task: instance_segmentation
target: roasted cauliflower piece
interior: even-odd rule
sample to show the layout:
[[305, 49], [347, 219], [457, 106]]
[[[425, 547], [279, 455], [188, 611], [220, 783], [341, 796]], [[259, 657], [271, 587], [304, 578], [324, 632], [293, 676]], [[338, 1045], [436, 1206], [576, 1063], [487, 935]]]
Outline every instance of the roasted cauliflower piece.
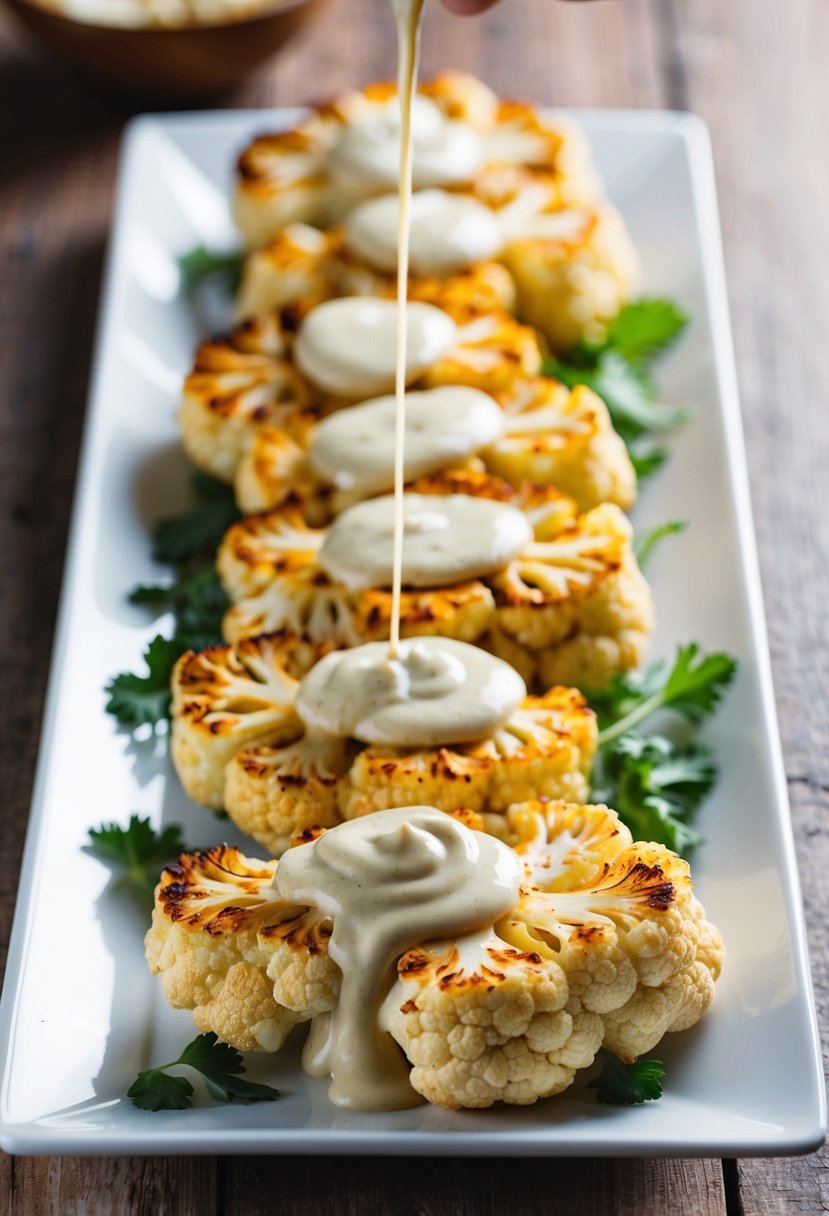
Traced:
[[513, 664], [530, 684], [548, 686], [556, 682], [581, 687], [601, 687], [616, 673], [640, 665], [653, 624], [653, 604], [649, 586], [639, 569], [632, 547], [632, 526], [617, 506], [605, 503], [566, 525], [554, 538], [531, 545], [504, 570], [487, 580], [496, 596], [497, 610], [486, 644], [492, 652]]
[[504, 433], [499, 439], [482, 450], [480, 455], [489, 471], [517, 486], [526, 481], [538, 484], [552, 484], [573, 497], [580, 511], [587, 511], [607, 501], [627, 511], [636, 499], [636, 476], [624, 443], [613, 427], [606, 405], [598, 395], [582, 384], [571, 389], [548, 377], [517, 381], [499, 400], [505, 414]]
[[[314, 109], [293, 130], [257, 138], [240, 154], [233, 206], [236, 222], [250, 248], [262, 245], [287, 225], [299, 221], [327, 228], [340, 220], [355, 204], [393, 187], [394, 181], [373, 180], [369, 175], [345, 172], [338, 153], [351, 126], [380, 119], [396, 102], [396, 89], [393, 83], [379, 83], [341, 96], [334, 101]], [[444, 184], [476, 189], [478, 175], [485, 166], [522, 165], [534, 173], [545, 173], [553, 187], [558, 206], [579, 206], [597, 197], [598, 187], [586, 138], [577, 126], [560, 117], [550, 118], [533, 107], [512, 102], [499, 102], [491, 90], [473, 77], [459, 72], [446, 72], [419, 87], [419, 92], [444, 120], [464, 124], [483, 142], [477, 170], [471, 165], [467, 180], [453, 172], [451, 183], [421, 179], [415, 159], [415, 188]]]
[[521, 839], [518, 849], [527, 871], [527, 883], [516, 909], [496, 927], [501, 937], [520, 950], [536, 950], [542, 957], [557, 961], [567, 975], [572, 1007], [582, 1007], [600, 1015], [604, 1024], [603, 1044], [626, 1062], [651, 1050], [668, 1031], [688, 1028], [700, 1018], [710, 1003], [723, 958], [722, 941], [693, 894], [688, 863], [661, 845], [635, 842], [614, 811], [602, 807], [536, 802], [511, 809], [511, 822]]
[[570, 1001], [566, 974], [553, 959], [508, 945], [492, 930], [453, 942], [418, 947], [406, 953], [398, 962], [398, 979], [383, 1005], [382, 1024], [402, 1047], [413, 1067], [409, 1078], [414, 1089], [430, 1102], [449, 1108], [483, 1108], [499, 1101], [522, 1106], [561, 1092], [571, 1084], [578, 1069], [590, 1067], [602, 1041], [603, 1025], [600, 1016]]
[[297, 733], [296, 739], [287, 745], [243, 750], [232, 758], [226, 767], [225, 803], [228, 814], [236, 825], [276, 855], [284, 853], [295, 836], [307, 828], [332, 826], [340, 821], [337, 803], [338, 780], [348, 765], [349, 747], [346, 741], [323, 735]]
[[[601, 399], [585, 385], [571, 389], [544, 376], [517, 380], [498, 398], [503, 410], [503, 434], [458, 465], [417, 481], [419, 485], [436, 478], [446, 487], [453, 478], [459, 487], [446, 493], [478, 493], [507, 500], [512, 496], [502, 482], [519, 490], [528, 484], [554, 486], [571, 497], [582, 512], [609, 501], [627, 510], [636, 498], [636, 478], [626, 447], [613, 428], [607, 408]], [[301, 502], [306, 521], [318, 527], [358, 501], [360, 494], [336, 489], [316, 475], [307, 454], [314, 441], [316, 426], [310, 425], [304, 432], [305, 449], [280, 428], [267, 426], [258, 430], [238, 467], [235, 480], [236, 499], [245, 514], [269, 511], [292, 497]], [[485, 490], [468, 489], [466, 483], [478, 474]]]
[[[664, 1034], [693, 1026], [708, 1008], [723, 961], [723, 942], [693, 893], [688, 864], [660, 845], [636, 842], [609, 807], [536, 799], [511, 806], [506, 817], [520, 868], [507, 903], [494, 904], [493, 921], [443, 940], [417, 940], [423, 930], [412, 924], [410, 946], [395, 950], [395, 977], [379, 990], [378, 1030], [393, 1036], [412, 1066], [409, 1082], [428, 1101], [450, 1108], [483, 1108], [499, 1101], [523, 1106], [565, 1090], [579, 1070], [589, 1067], [602, 1044], [626, 1062], [653, 1049]], [[173, 1007], [193, 1009], [196, 1025], [243, 1050], [277, 1051], [295, 1023], [335, 1014], [344, 982], [328, 948], [339, 917], [325, 885], [332, 854], [319, 870], [305, 857], [296, 874], [316, 874], [321, 888], [302, 892], [314, 908], [280, 899], [276, 863], [251, 861], [234, 848], [222, 847], [186, 856], [162, 873], [145, 950], [151, 971], [161, 975], [164, 994]], [[395, 886], [370, 859], [360, 881], [383, 881], [392, 900]], [[456, 813], [463, 833], [480, 828], [474, 811]], [[313, 849], [322, 830], [306, 829], [295, 842]], [[375, 847], [390, 836], [380, 828]]]
[[607, 326], [630, 296], [638, 280], [638, 257], [620, 214], [607, 203], [577, 210], [542, 214], [528, 224], [526, 230], [508, 241], [500, 258], [514, 279], [517, 295], [516, 311], [523, 321], [536, 327], [545, 337], [554, 351], [565, 353], [581, 341], [600, 343], [606, 334]]
[[172, 676], [172, 759], [185, 791], [196, 801], [215, 810], [223, 808], [224, 770], [228, 761], [240, 748], [295, 738], [301, 730], [293, 705], [300, 678], [322, 653], [300, 637], [284, 632], [242, 640], [236, 647], [216, 646], [197, 652], [187, 651], [176, 663]]
[[164, 996], [172, 1007], [191, 1009], [199, 1032], [211, 1032], [242, 1051], [276, 1052], [294, 1025], [335, 1004], [338, 981], [337, 969], [327, 956], [328, 925], [318, 912], [281, 901], [271, 886], [277, 863], [253, 861], [226, 844], [201, 853], [185, 855], [163, 872], [156, 890], [152, 924], [145, 937], [146, 956], [152, 974], [160, 974]]
[[312, 406], [311, 393], [304, 379], [287, 358], [287, 349], [281, 327], [275, 317], [262, 316], [241, 325], [227, 336], [202, 343], [196, 353], [192, 370], [185, 379], [179, 417], [185, 451], [195, 465], [223, 481], [232, 482], [239, 462], [260, 427], [277, 426], [295, 440], [304, 441], [306, 428], [315, 424], [320, 414]]
[[537, 795], [583, 799], [587, 795], [589, 771], [596, 745], [596, 717], [574, 689], [556, 688], [539, 698], [527, 697], [493, 738], [474, 744], [415, 750], [365, 745], [308, 733], [299, 743], [240, 750], [226, 768], [225, 806], [232, 821], [274, 854], [281, 854], [295, 834], [314, 824], [328, 825], [393, 807], [430, 805], [447, 812], [463, 810], [480, 815], [486, 831], [503, 838], [511, 831], [505, 815], [510, 804]]
[[[616, 505], [604, 504], [578, 516], [572, 499], [550, 487], [524, 486], [514, 492], [512, 501], [529, 515], [537, 538], [501, 572], [446, 588], [406, 590], [402, 598], [401, 636], [437, 634], [480, 645], [516, 667], [530, 688], [544, 690], [556, 684], [601, 688], [613, 674], [639, 666], [654, 622], [651, 592], [633, 554], [631, 525]], [[324, 532], [307, 526], [296, 503], [283, 508], [238, 522], [228, 532], [219, 551], [218, 569], [233, 604], [224, 617], [224, 632], [228, 641], [287, 628], [317, 643], [340, 649], [388, 637], [392, 594], [386, 589], [353, 590], [332, 579], [320, 566], [316, 557]], [[489, 488], [500, 484], [472, 471], [462, 475], [470, 486], [477, 476]], [[436, 486], [452, 484], [436, 479]]]
[[[243, 319], [289, 308], [301, 316], [322, 300], [344, 296], [374, 296], [394, 298], [396, 294], [396, 275], [375, 269], [348, 250], [343, 228], [337, 227], [324, 232], [304, 224], [292, 224], [246, 258], [242, 280], [235, 304], [236, 317]], [[442, 277], [410, 275], [408, 291], [409, 299], [431, 303], [447, 312], [460, 323], [475, 315], [492, 311], [513, 313], [516, 305], [516, 291], [510, 272], [501, 264], [493, 261], [480, 263]]]

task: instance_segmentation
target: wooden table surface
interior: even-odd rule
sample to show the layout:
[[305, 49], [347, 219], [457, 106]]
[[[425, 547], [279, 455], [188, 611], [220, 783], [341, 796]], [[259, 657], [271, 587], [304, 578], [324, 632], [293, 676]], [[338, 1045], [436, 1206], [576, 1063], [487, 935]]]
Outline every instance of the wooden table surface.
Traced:
[[[829, 943], [826, 920], [829, 861], [829, 627], [829, 129], [829, 5], [823, 0], [635, 0], [572, 6], [550, 0], [507, 0], [485, 18], [461, 21], [430, 5], [424, 39], [424, 71], [453, 66], [478, 72], [499, 91], [562, 105], [690, 108], [710, 123], [716, 159], [728, 274], [774, 672], [822, 1028], [827, 1022]], [[29, 798], [83, 412], [103, 250], [107, 235], [120, 130], [131, 111], [126, 104], [88, 90], [34, 51], [0, 15], [0, 674], [3, 862], [0, 866], [0, 938], [8, 939]], [[826, 1151], [805, 1158], [758, 1160], [463, 1161], [224, 1159], [0, 1159], [1, 1210], [20, 1216], [145, 1213], [149, 1216], [388, 1213], [398, 1216], [533, 1216], [541, 1212], [667, 1214], [816, 1213], [829, 1211]], [[327, 18], [229, 100], [231, 106], [295, 103], [393, 72], [393, 34], [385, 0], [333, 0]]]

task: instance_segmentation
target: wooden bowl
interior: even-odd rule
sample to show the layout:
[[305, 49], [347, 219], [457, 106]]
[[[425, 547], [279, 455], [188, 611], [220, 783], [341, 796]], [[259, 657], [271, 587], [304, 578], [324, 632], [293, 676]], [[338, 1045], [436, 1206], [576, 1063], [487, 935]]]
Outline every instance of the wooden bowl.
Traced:
[[221, 24], [168, 29], [111, 27], [78, 22], [24, 0], [5, 0], [26, 27], [45, 45], [65, 58], [85, 67], [98, 79], [129, 93], [157, 97], [196, 97], [227, 90], [283, 46], [314, 17], [327, 0], [283, 0], [245, 19]]

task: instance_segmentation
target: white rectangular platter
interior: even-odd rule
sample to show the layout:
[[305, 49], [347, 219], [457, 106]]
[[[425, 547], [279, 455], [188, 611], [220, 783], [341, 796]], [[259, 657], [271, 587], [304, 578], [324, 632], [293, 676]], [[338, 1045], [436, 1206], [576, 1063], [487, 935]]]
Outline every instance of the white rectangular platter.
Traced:
[[143, 645], [157, 629], [125, 597], [131, 586], [163, 574], [151, 562], [148, 530], [154, 519], [181, 508], [187, 491], [175, 417], [178, 390], [199, 334], [199, 320], [178, 292], [177, 256], [199, 242], [214, 246], [233, 243], [227, 203], [233, 156], [253, 133], [289, 123], [297, 115], [228, 112], [140, 118], [125, 139], [115, 221], [103, 293], [89, 411], [41, 750], [0, 1020], [3, 1075], [0, 1110], [1, 1147], [14, 1153], [277, 1153], [477, 1155], [769, 1155], [811, 1150], [824, 1136], [825, 1097], [784, 776], [777, 732], [735, 380], [710, 151], [706, 131], [694, 117], [667, 113], [597, 112], [581, 115], [608, 187], [643, 257], [643, 291], [678, 297], [694, 322], [661, 371], [667, 401], [696, 403], [692, 422], [675, 438], [671, 461], [645, 489], [634, 516], [637, 528], [676, 518], [690, 520], [689, 530], [660, 549], [650, 569], [659, 618], [653, 654], [666, 656], [690, 639], [739, 656], [741, 674], [709, 730], [723, 773], [698, 822], [708, 841], [693, 858], [697, 888], [727, 947], [727, 963], [712, 1010], [696, 1030], [670, 1038], [659, 1050], [669, 1069], [663, 1100], [627, 1110], [600, 1106], [583, 1084], [532, 1108], [453, 1113], [432, 1107], [373, 1117], [346, 1113], [328, 1104], [325, 1084], [303, 1076], [295, 1053], [252, 1062], [252, 1074], [275, 1083], [284, 1095], [277, 1103], [146, 1113], [122, 1097], [138, 1070], [175, 1056], [194, 1033], [189, 1013], [169, 1011], [143, 961], [141, 918], [84, 848], [89, 826], [141, 812], [158, 824], [181, 821], [190, 847], [207, 846], [234, 832], [184, 798], [159, 741], [134, 742], [104, 711], [103, 685], [114, 672], [138, 668]]

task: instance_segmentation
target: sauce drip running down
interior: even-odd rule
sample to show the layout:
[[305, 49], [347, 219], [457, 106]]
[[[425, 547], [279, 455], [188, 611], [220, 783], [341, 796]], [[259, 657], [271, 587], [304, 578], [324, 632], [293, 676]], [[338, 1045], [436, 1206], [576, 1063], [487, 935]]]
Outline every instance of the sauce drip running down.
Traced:
[[[400, 309], [394, 301], [376, 298], [349, 297], [325, 302], [313, 309], [303, 321], [294, 346], [294, 357], [299, 369], [320, 388], [334, 396], [363, 398], [389, 391], [400, 377], [404, 385], [416, 379], [451, 348], [456, 339], [456, 325], [447, 314], [430, 304], [417, 302]], [[403, 332], [402, 364], [397, 352], [392, 356], [398, 330]]]
[[[411, 205], [410, 262], [414, 274], [425, 276], [444, 276], [498, 255], [504, 243], [502, 229], [494, 213], [472, 197], [438, 190], [424, 190], [414, 195]], [[387, 195], [363, 203], [351, 212], [346, 222], [346, 244], [352, 252], [380, 271], [393, 272], [397, 267], [397, 232], [399, 216], [399, 199], [394, 195]]]
[[423, 637], [402, 640], [396, 657], [390, 657], [386, 643], [372, 643], [350, 650], [333, 652], [316, 664], [300, 684], [295, 710], [310, 729], [343, 738], [354, 738], [366, 743], [421, 748], [472, 742], [494, 735], [527, 693], [522, 678], [509, 664], [472, 645], [450, 639]]
[[[476, 389], [462, 386], [450, 386], [406, 394], [404, 477], [406, 481], [435, 472], [463, 460], [502, 435], [505, 416], [492, 397]], [[394, 480], [394, 453], [396, 422], [396, 399], [392, 396], [384, 396], [329, 416], [318, 425], [309, 452], [309, 463], [317, 475], [336, 489], [362, 497], [391, 490]]]
[[[338, 516], [328, 530], [319, 552], [319, 562], [329, 575], [353, 590], [396, 586], [398, 594], [391, 611], [399, 613], [399, 594], [402, 584], [426, 589], [447, 586], [498, 572], [532, 542], [533, 532], [527, 516], [518, 508], [492, 500], [459, 494], [441, 496], [411, 493], [370, 499], [356, 504]], [[395, 506], [399, 506], [403, 525], [401, 537], [396, 534], [397, 524]], [[400, 629], [391, 654], [397, 655]], [[405, 537], [405, 546], [395, 543]]]
[[394, 979], [393, 964], [407, 950], [426, 941], [474, 932], [494, 923], [516, 905], [522, 869], [517, 854], [496, 839], [470, 830], [446, 814], [427, 806], [379, 812], [335, 827], [315, 841], [288, 850], [277, 867], [274, 885], [282, 899], [319, 908], [334, 924], [328, 950], [343, 974], [339, 998], [333, 1013], [316, 1018], [303, 1055], [304, 1068], [314, 1075], [332, 1075], [329, 1097], [335, 1104], [355, 1110], [393, 1110], [419, 1104], [420, 1098], [411, 1087], [403, 1054], [379, 1023], [380, 1006]]

